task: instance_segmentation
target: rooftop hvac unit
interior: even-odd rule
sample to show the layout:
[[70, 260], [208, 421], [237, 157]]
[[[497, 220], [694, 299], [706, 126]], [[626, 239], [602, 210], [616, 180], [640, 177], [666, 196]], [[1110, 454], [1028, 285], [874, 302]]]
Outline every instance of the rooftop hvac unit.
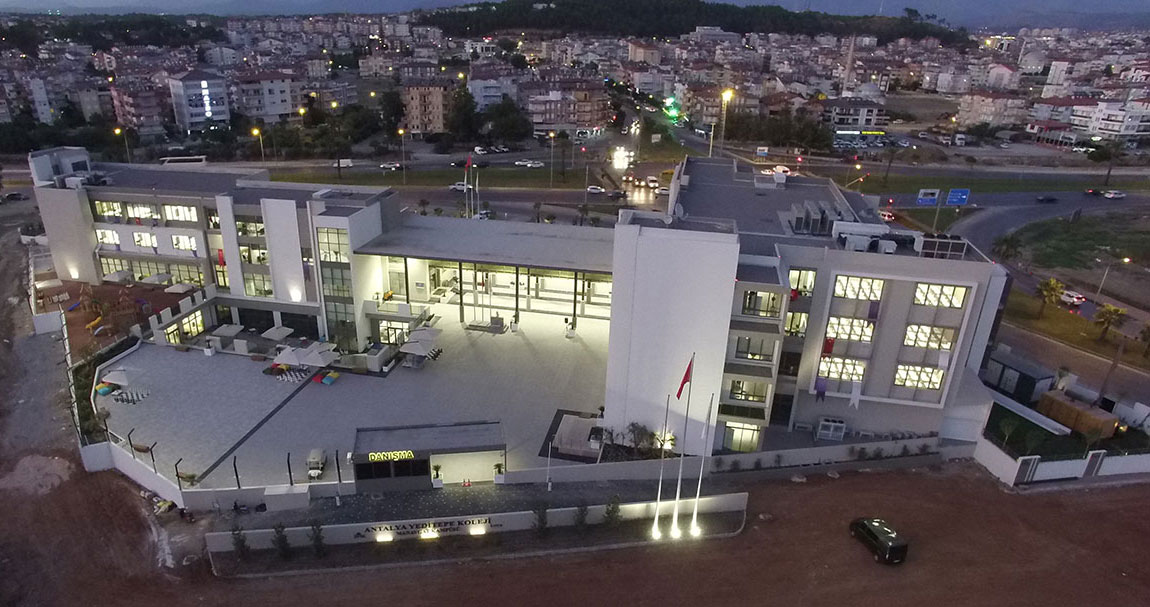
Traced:
[[877, 242], [877, 252], [884, 254], [894, 254], [897, 248], [897, 244], [894, 240], [880, 239]]
[[871, 238], [865, 236], [847, 234], [845, 236], [844, 249], [848, 251], [857, 251], [864, 252], [868, 250]]

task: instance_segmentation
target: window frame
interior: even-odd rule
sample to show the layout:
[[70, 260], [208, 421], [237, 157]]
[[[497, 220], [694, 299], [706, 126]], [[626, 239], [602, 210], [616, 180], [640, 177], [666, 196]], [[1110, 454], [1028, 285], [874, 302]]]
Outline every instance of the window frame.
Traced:
[[[194, 236], [183, 234], [171, 234], [171, 244], [173, 249], [179, 251], [187, 251], [194, 252], [198, 251], [198, 239]], [[181, 242], [186, 240], [186, 243]]]
[[[735, 359], [763, 362], [769, 362], [772, 360], [773, 348], [767, 348], [767, 339], [762, 337], [738, 336], [737, 334], [734, 356]], [[752, 347], [757, 339], [757, 349]], [[745, 347], [742, 346], [744, 341], [746, 342]]]
[[274, 292], [272, 282], [272, 277], [268, 274], [243, 272], [244, 294], [250, 297], [274, 298]]
[[937, 283], [917, 282], [916, 284], [913, 303], [917, 305], [955, 309], [963, 309], [970, 289], [966, 286]]
[[820, 358], [816, 375], [827, 379], [841, 381], [865, 381], [866, 374], [867, 360], [842, 357], [825, 356]]
[[348, 230], [341, 228], [331, 228], [321, 227], [316, 229], [316, 241], [320, 261], [328, 263], [350, 263], [350, 246], [348, 234]]
[[896, 368], [894, 380], [895, 386], [912, 388], [918, 390], [941, 390], [946, 374], [946, 370], [942, 368], [923, 365], [900, 364]]
[[[136, 247], [146, 248], [150, 248], [154, 249], [158, 247], [158, 239], [155, 233], [149, 232], [133, 232], [133, 242]], [[146, 243], [140, 242], [146, 239]]]
[[762, 292], [748, 289], [743, 294], [741, 308], [741, 314], [747, 316], [752, 316], [762, 318], [779, 318], [782, 308], [782, 294], [769, 291]]
[[[155, 204], [147, 203], [126, 203], [125, 208], [128, 219], [151, 220], [158, 220], [162, 217]], [[148, 214], [142, 214], [145, 209]]]
[[[817, 274], [816, 270], [805, 268], [793, 268], [788, 271], [788, 283], [791, 289], [795, 291], [801, 296], [808, 296], [812, 295]], [[803, 283], [809, 282], [808, 286], [803, 289]], [[809, 276], [809, 280], [806, 280]]]
[[840, 340], [853, 341], [863, 343], [872, 343], [875, 323], [861, 318], [830, 316], [828, 319], [825, 337]]
[[122, 202], [114, 201], [93, 200], [93, 206], [97, 216], [104, 217], [119, 217], [123, 216], [124, 207]]
[[[767, 383], [748, 380], [736, 379], [732, 379], [729, 388], [728, 394], [730, 399], [740, 401], [765, 403], [767, 395]], [[757, 390], [752, 389], [761, 386], [761, 399]], [[736, 391], [736, 383], [740, 387]]]
[[946, 351], [952, 351], [957, 334], [957, 330], [950, 327], [944, 327], [921, 324], [908, 324], [905, 330], [903, 346]]
[[833, 296], [852, 300], [881, 301], [885, 285], [885, 279], [840, 274], [835, 277]]
[[[120, 239], [119, 234], [116, 230], [100, 228], [95, 229], [96, 240], [99, 244], [116, 245], [120, 245]], [[106, 239], [102, 236], [107, 236], [109, 234], [111, 238]]]
[[183, 205], [165, 204], [161, 206], [164, 219], [168, 221], [194, 222], [198, 222], [198, 211], [195, 206]]

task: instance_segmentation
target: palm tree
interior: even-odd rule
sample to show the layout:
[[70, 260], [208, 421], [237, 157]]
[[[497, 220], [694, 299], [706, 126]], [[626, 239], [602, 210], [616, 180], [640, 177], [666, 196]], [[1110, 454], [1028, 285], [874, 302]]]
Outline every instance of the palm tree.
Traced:
[[1109, 304], [1104, 304], [1096, 311], [1093, 322], [1101, 327], [1101, 332], [1099, 337], [1099, 341], [1104, 341], [1108, 333], [1111, 328], [1120, 328], [1127, 318], [1125, 310]]
[[1018, 429], [1021, 420], [1017, 417], [1012, 416], [1002, 418], [999, 423], [999, 429], [1002, 435], [1002, 443], [1004, 447], [1007, 444], [1011, 435]]
[[1016, 233], [1010, 233], [1000, 237], [993, 242], [992, 253], [999, 257], [1003, 261], [1010, 261], [1020, 256], [1022, 247], [1022, 238]]
[[1150, 357], [1150, 322], [1146, 322], [1141, 329], [1138, 335], [1138, 339], [1146, 343], [1147, 345], [1145, 351], [1144, 349], [1143, 357]]
[[1047, 304], [1056, 304], [1062, 296], [1065, 290], [1065, 285], [1054, 278], [1048, 278], [1038, 284], [1037, 290], [1041, 300], [1041, 304], [1037, 315], [1040, 319], [1043, 315]]

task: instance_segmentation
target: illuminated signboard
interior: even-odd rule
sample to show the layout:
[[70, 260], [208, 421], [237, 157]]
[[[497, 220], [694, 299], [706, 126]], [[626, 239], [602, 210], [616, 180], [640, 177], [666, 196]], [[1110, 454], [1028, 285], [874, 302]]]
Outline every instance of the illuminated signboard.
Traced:
[[201, 80], [200, 84], [204, 110], [205, 110], [205, 117], [211, 118], [213, 114], [210, 108], [211, 106], [211, 98], [208, 86], [208, 82], [205, 80]]
[[416, 459], [412, 450], [398, 450], [396, 451], [388, 451], [370, 452], [368, 455], [369, 462], [385, 462], [407, 460]]

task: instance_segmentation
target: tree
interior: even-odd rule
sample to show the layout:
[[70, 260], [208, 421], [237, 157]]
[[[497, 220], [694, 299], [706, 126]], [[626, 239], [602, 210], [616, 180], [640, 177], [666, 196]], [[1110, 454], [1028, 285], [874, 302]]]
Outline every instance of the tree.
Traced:
[[1150, 357], [1150, 322], [1146, 322], [1142, 327], [1138, 335], [1139, 341], [1145, 342], [1147, 345], [1143, 353], [1143, 358]]
[[999, 429], [1002, 435], [1002, 440], [1003, 446], [1008, 444], [1010, 436], [1016, 431], [1020, 424], [1020, 418], [1012, 416], [1002, 418], [999, 422]]
[[419, 214], [423, 216], [427, 216], [427, 209], [431, 202], [425, 199], [420, 199], [418, 203], [419, 210]]
[[464, 86], [459, 86], [452, 92], [446, 119], [446, 129], [460, 141], [469, 141], [473, 139], [478, 131], [478, 125], [476, 103], [470, 91]]
[[405, 106], [401, 95], [398, 90], [387, 90], [379, 94], [379, 102], [380, 120], [381, 128], [389, 139], [394, 139], [398, 134], [398, 129], [402, 125], [405, 114]]
[[539, 502], [533, 510], [534, 517], [533, 524], [533, 528], [539, 537], [545, 537], [548, 532], [548, 505], [544, 502]]
[[509, 96], [504, 95], [499, 102], [489, 107], [485, 113], [485, 119], [491, 125], [490, 134], [493, 138], [505, 141], [520, 141], [531, 136], [534, 128], [529, 118]]
[[509, 60], [509, 64], [513, 67], [520, 70], [527, 69], [528, 63], [526, 57], [522, 54], [517, 53], [512, 55]]
[[993, 254], [997, 256], [1003, 261], [1010, 261], [1017, 258], [1021, 254], [1022, 244], [1022, 238], [1016, 233], [1010, 233], [997, 238], [994, 242], [991, 250]]
[[1107, 171], [1103, 186], [1109, 185], [1112, 171], [1115, 162], [1122, 154], [1119, 142], [1115, 141], [1096, 148], [1087, 155], [1088, 159], [1096, 163], [1107, 163]]
[[617, 527], [621, 520], [620, 498], [617, 494], [611, 496], [608, 501], [605, 508], [603, 522], [604, 527], [609, 528]]
[[646, 426], [638, 422], [630, 422], [626, 428], [625, 431], [628, 436], [633, 447], [637, 450], [642, 449], [650, 443], [653, 435], [652, 431]]
[[1054, 278], [1048, 278], [1037, 285], [1038, 292], [1041, 302], [1037, 317], [1041, 318], [1044, 314], [1045, 308], [1047, 304], [1055, 304], [1059, 301], [1065, 290], [1065, 285]]
[[587, 520], [589, 508], [585, 502], [580, 501], [577, 505], [574, 517], [574, 526], [579, 533], [584, 533], [586, 530]]
[[504, 53], [510, 53], [517, 49], [517, 43], [511, 39], [505, 38], [499, 38], [496, 42], [497, 47], [501, 49]]
[[578, 216], [578, 225], [582, 226], [589, 215], [590, 211], [589, 205], [585, 204], [581, 204], [577, 206]]
[[455, 137], [450, 134], [443, 134], [441, 137], [437, 138], [433, 145], [433, 152], [437, 154], [446, 154], [450, 152], [455, 142]]
[[1024, 436], [1025, 454], [1030, 455], [1045, 442], [1047, 433], [1043, 430], [1039, 428], [1031, 428]]
[[87, 120], [79, 106], [71, 99], [66, 99], [61, 107], [56, 121], [66, 128], [74, 128], [83, 126], [87, 124]]
[[291, 558], [292, 554], [292, 548], [285, 532], [285, 526], [281, 523], [277, 523], [273, 528], [273, 536], [272, 543], [282, 559], [286, 560]]
[[311, 528], [308, 537], [313, 549], [314, 555], [318, 558], [323, 558], [326, 554], [326, 547], [322, 531], [322, 523], [317, 519], [313, 519], [310, 523]]
[[247, 560], [250, 555], [250, 548], [248, 544], [242, 526], [234, 525], [231, 530], [231, 535], [233, 548], [240, 560]]
[[1099, 337], [1099, 341], [1104, 341], [1111, 328], [1120, 328], [1125, 322], [1127, 318], [1127, 311], [1110, 304], [1104, 304], [1096, 312], [1093, 320], [1101, 329]]

